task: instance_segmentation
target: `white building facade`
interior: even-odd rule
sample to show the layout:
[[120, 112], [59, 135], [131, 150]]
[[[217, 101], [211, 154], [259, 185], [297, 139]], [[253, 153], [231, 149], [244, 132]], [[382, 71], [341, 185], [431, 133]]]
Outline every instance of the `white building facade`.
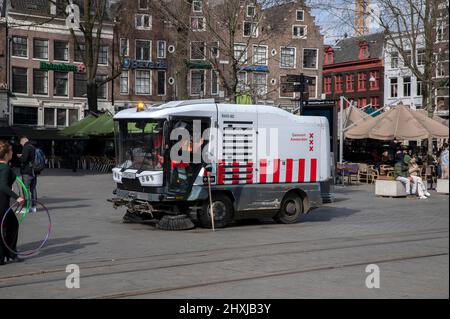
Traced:
[[[385, 74], [384, 89], [385, 105], [392, 105], [402, 104], [410, 106], [413, 109], [419, 109], [423, 107], [422, 95], [423, 87], [422, 83], [413, 73], [411, 69], [406, 66], [401, 55], [395, 47], [386, 40], [385, 60]], [[423, 47], [420, 43], [423, 43], [423, 37], [419, 35], [418, 40], [417, 52], [415, 53], [418, 67], [423, 71], [425, 59]], [[405, 46], [406, 49], [411, 60], [414, 56], [406, 44]]]

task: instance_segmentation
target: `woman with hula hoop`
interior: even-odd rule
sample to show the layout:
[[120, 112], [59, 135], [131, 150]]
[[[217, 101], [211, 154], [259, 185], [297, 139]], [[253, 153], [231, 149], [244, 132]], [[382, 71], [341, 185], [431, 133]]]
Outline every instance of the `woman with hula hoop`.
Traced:
[[[16, 180], [17, 176], [10, 167], [9, 164], [13, 154], [11, 145], [5, 141], [0, 141], [0, 220], [3, 220], [10, 207], [10, 200], [11, 198], [15, 199], [18, 205], [22, 205], [26, 200], [12, 191], [12, 185]], [[14, 252], [16, 248], [18, 236], [19, 223], [14, 214], [8, 214], [3, 224], [3, 229], [1, 229], [2, 233], [5, 233], [4, 240], [0, 240], [0, 265], [5, 265], [5, 259], [19, 262], [23, 260], [17, 256], [17, 254], [10, 252], [12, 251], [6, 247], [10, 247]]]

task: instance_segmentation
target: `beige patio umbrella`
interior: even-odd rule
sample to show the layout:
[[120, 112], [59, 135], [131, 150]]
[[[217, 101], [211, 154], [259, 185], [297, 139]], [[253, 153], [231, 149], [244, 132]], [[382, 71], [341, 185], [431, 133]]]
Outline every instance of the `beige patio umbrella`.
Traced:
[[[369, 115], [365, 113], [356, 107], [354, 106], [350, 106], [344, 110], [344, 119], [343, 126], [344, 130], [348, 128], [352, 125], [356, 123], [359, 123], [361, 120]], [[338, 115], [339, 117], [339, 121], [341, 117], [340, 111]], [[339, 131], [340, 127], [338, 127]]]
[[[439, 116], [435, 115], [434, 114], [433, 119], [444, 125], [448, 127], [449, 126], [449, 122], [448, 118], [447, 120]], [[416, 111], [421, 113], [427, 116], [428, 116], [428, 112], [426, 110], [420, 109], [418, 110], [416, 110]]]
[[412, 110], [408, 107], [403, 105], [399, 105], [375, 118], [366, 118], [347, 131], [345, 134], [346, 138], [355, 139], [363, 139], [368, 138], [380, 140], [392, 140], [396, 138], [402, 140], [417, 140], [426, 139], [430, 137], [437, 138], [448, 138], [449, 134], [448, 127], [430, 118], [423, 113]]

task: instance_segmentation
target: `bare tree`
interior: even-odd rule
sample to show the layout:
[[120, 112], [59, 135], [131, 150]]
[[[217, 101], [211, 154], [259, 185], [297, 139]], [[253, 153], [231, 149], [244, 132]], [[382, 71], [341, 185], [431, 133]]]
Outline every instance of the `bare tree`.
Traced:
[[[261, 0], [213, 0], [201, 2], [202, 7], [201, 14], [195, 14], [192, 9], [194, 0], [173, 0], [171, 1], [151, 1], [151, 8], [159, 14], [160, 18], [170, 21], [177, 31], [176, 39], [178, 52], [177, 61], [177, 80], [179, 88], [185, 88], [188, 76], [188, 69], [185, 62], [189, 59], [191, 51], [202, 58], [216, 72], [222, 86], [226, 92], [226, 97], [232, 101], [236, 101], [239, 84], [239, 72], [245, 67], [251, 67], [255, 65], [254, 61], [248, 53], [251, 46], [267, 43], [268, 36], [264, 29], [265, 25], [263, 9], [269, 6], [287, 1]], [[180, 98], [188, 98], [187, 90], [178, 93]], [[255, 95], [259, 89], [249, 85], [248, 89]], [[206, 44], [191, 48], [191, 42]], [[248, 6], [255, 8], [248, 15], [247, 10]], [[249, 36], [242, 36], [244, 27]], [[239, 49], [234, 45], [239, 42]], [[226, 66], [222, 63], [226, 61]]]
[[[117, 46], [117, 52], [107, 55], [110, 57], [119, 56], [119, 60], [114, 63], [110, 60], [109, 62], [112, 67], [111, 73], [104, 79], [100, 81], [97, 80], [98, 72], [98, 63], [101, 46], [108, 43], [102, 37], [104, 32], [105, 24], [110, 24], [112, 28], [114, 24], [109, 15], [109, 11], [111, 3], [109, 0], [80, 0], [76, 3], [72, 0], [48, 0], [52, 5], [56, 7], [57, 11], [62, 14], [68, 19], [72, 19], [68, 25], [69, 30], [73, 39], [76, 51], [80, 54], [82, 61], [85, 65], [87, 86], [87, 99], [89, 111], [94, 112], [98, 112], [98, 89], [102, 86], [118, 77], [122, 73], [123, 58], [120, 54]], [[79, 21], [77, 21], [77, 13], [75, 9], [80, 8], [80, 14]], [[78, 4], [78, 8], [73, 6]]]

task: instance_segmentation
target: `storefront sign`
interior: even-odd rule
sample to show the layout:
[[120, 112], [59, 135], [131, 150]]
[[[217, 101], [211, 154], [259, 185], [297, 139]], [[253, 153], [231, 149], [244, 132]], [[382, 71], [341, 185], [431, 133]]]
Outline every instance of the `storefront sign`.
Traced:
[[67, 72], [72, 72], [83, 73], [85, 72], [85, 68], [84, 64], [73, 65], [67, 64], [56, 64], [44, 62], [40, 62], [40, 69], [43, 70], [49, 70]]
[[123, 64], [123, 68], [124, 70], [145, 69], [167, 69], [167, 65], [166, 61], [162, 60], [150, 61], [142, 61], [134, 60], [127, 58], [125, 58]]

